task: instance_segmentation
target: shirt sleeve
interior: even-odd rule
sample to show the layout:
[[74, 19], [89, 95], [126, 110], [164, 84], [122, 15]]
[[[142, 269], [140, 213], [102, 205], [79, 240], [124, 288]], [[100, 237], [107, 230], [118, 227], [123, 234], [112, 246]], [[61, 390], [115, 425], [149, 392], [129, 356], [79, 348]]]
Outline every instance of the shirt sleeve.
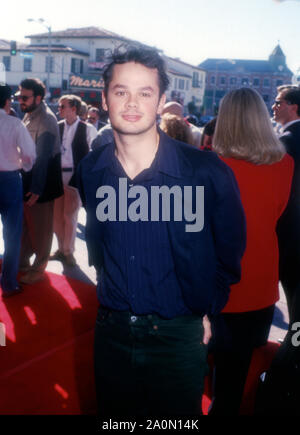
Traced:
[[97, 135], [97, 130], [93, 125], [89, 124], [87, 124], [87, 140], [90, 150], [91, 148], [92, 142], [93, 142]]
[[18, 125], [16, 140], [18, 149], [19, 148], [21, 157], [22, 167], [26, 172], [31, 170], [36, 158], [36, 147], [27, 129], [21, 121]]
[[210, 314], [214, 314], [220, 312], [227, 300], [231, 285], [240, 281], [241, 275], [241, 260], [246, 247], [246, 220], [240, 197], [239, 189], [234, 175], [232, 171], [228, 166], [224, 164], [222, 177], [216, 180], [215, 187], [217, 196], [215, 209], [213, 215], [213, 231], [215, 242], [217, 258], [216, 284], [218, 294], [211, 308]]

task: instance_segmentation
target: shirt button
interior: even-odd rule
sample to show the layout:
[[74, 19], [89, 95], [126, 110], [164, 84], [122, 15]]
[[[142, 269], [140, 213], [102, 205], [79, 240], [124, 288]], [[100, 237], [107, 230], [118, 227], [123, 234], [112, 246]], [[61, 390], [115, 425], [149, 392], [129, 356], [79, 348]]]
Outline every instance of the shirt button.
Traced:
[[130, 322], [134, 322], [132, 323], [136, 322], [137, 318], [136, 316], [131, 316], [130, 320], [132, 321]]
[[135, 256], [131, 255], [133, 256], [130, 256], [130, 260], [132, 263], [135, 259]]

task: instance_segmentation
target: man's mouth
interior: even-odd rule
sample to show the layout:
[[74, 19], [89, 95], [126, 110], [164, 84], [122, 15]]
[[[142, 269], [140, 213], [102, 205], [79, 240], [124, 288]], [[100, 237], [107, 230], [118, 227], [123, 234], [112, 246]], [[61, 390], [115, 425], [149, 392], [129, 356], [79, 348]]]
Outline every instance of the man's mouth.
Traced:
[[137, 114], [124, 114], [123, 113], [122, 118], [125, 120], [129, 122], [136, 122], [140, 120], [142, 116]]

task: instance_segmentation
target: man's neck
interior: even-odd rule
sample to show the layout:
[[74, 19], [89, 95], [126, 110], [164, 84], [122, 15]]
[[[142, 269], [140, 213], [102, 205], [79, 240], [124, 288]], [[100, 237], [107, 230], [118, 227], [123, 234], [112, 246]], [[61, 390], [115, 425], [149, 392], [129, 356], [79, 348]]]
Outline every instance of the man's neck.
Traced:
[[66, 123], [69, 125], [70, 125], [74, 124], [77, 120], [77, 116], [73, 117], [67, 118], [65, 118]]
[[122, 135], [114, 131], [114, 135], [116, 144], [116, 156], [127, 174], [132, 180], [142, 171], [150, 167], [155, 157], [158, 148], [159, 140], [159, 136], [156, 127], [151, 130], [139, 135]]

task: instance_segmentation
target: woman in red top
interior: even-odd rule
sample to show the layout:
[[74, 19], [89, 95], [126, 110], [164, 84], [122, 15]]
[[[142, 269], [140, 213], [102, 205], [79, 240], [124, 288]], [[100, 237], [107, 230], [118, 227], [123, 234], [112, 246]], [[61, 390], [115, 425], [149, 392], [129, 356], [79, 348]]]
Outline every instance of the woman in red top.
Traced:
[[214, 339], [213, 344], [215, 362], [214, 397], [210, 412], [211, 415], [238, 415], [244, 386], [254, 348], [266, 343], [272, 321], [275, 303], [279, 299], [278, 280], [278, 248], [276, 230], [276, 224], [288, 201], [293, 171], [293, 160], [286, 154], [282, 145], [277, 138], [273, 130], [265, 103], [257, 92], [249, 88], [242, 88], [228, 93], [221, 102], [213, 142], [213, 150], [217, 152], [224, 162], [230, 166], [234, 173], [240, 189], [241, 198], [246, 217], [247, 229], [247, 242], [246, 249], [242, 262], [241, 282], [232, 286], [228, 302], [222, 312], [213, 322]]

